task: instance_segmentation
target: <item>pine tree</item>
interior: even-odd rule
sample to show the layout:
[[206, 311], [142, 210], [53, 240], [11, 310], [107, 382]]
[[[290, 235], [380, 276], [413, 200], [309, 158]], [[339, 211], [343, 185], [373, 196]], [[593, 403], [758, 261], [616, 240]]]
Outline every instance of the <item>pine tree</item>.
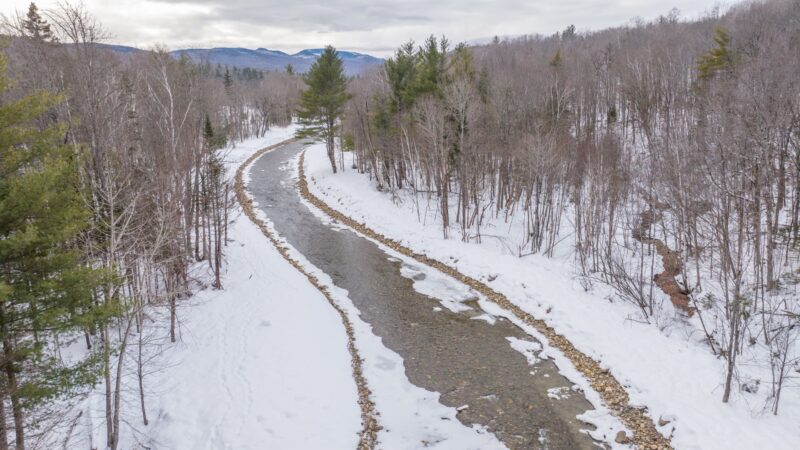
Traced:
[[210, 117], [207, 113], [204, 118], [203, 135], [203, 139], [207, 149], [210, 151], [215, 151], [224, 148], [227, 144], [228, 141], [223, 130], [215, 130]]
[[444, 79], [449, 42], [444, 36], [438, 41], [434, 36], [430, 36], [419, 50], [419, 66], [417, 71], [416, 96], [430, 93], [440, 97]]
[[346, 90], [347, 80], [344, 74], [343, 63], [336, 50], [330, 44], [313, 64], [304, 78], [308, 88], [302, 92], [298, 114], [298, 118], [302, 128], [298, 133], [298, 137], [313, 137], [320, 138], [325, 140], [329, 159], [334, 173], [337, 172], [334, 153], [335, 147], [335, 139], [345, 104], [349, 97]]
[[576, 28], [574, 24], [569, 24], [571, 25], [567, 26], [561, 34], [561, 39], [565, 41], [571, 40], [575, 39], [577, 35], [576, 32]]
[[295, 71], [293, 65], [290, 63], [286, 65], [285, 69], [286, 73], [290, 75], [294, 75]]
[[233, 82], [233, 77], [229, 70], [227, 66], [226, 67], [223, 79], [224, 86], [227, 93], [230, 94], [234, 81]]
[[205, 159], [206, 163], [205, 176], [207, 181], [204, 185], [203, 198], [213, 225], [213, 260], [210, 260], [215, 276], [213, 286], [217, 289], [222, 288], [221, 279], [222, 249], [223, 243], [224, 211], [227, 207], [226, 202], [227, 190], [224, 180], [224, 167], [221, 155], [216, 151], [225, 146], [225, 140], [223, 136], [216, 133], [209, 117], [206, 113], [203, 131], [203, 138], [207, 153]]
[[399, 48], [394, 57], [387, 60], [384, 67], [387, 79], [392, 92], [392, 97], [393, 109], [399, 112], [407, 110], [411, 107], [416, 97], [417, 67], [420, 57], [414, 52], [414, 42], [408, 42]]
[[204, 128], [203, 135], [204, 141], [209, 148], [211, 143], [214, 137], [214, 132], [212, 124], [210, 118], [206, 113], [204, 121]]
[[560, 67], [562, 63], [562, 58], [560, 52], [560, 48], [549, 61], [549, 65], [553, 67]]
[[[24, 448], [26, 427], [33, 418], [27, 416], [45, 402], [56, 397], [69, 394], [93, 381], [97, 373], [96, 358], [90, 356], [77, 363], [65, 364], [42, 339], [82, 331], [105, 316], [92, 302], [94, 291], [103, 278], [101, 273], [82, 264], [80, 253], [75, 250], [75, 239], [87, 225], [89, 216], [79, 189], [79, 159], [75, 153], [60, 143], [64, 131], [62, 127], [52, 127], [41, 132], [33, 125], [38, 118], [58, 104], [60, 97], [41, 91], [15, 101], [0, 101], [0, 338], [3, 344], [0, 353], [0, 420], [5, 420], [5, 404], [11, 405], [16, 448]], [[4, 55], [0, 54], [0, 98], [10, 87]], [[2, 441], [7, 442], [4, 425]]]
[[26, 35], [31, 38], [38, 41], [56, 41], [52, 32], [50, 24], [48, 24], [46, 20], [42, 18], [35, 3], [31, 3], [25, 19], [23, 25]]
[[731, 40], [729, 35], [723, 27], [718, 27], [715, 31], [714, 41], [716, 46], [700, 57], [697, 66], [700, 79], [707, 80], [713, 77], [717, 74], [732, 70], [734, 66], [734, 59], [733, 54], [729, 47]]

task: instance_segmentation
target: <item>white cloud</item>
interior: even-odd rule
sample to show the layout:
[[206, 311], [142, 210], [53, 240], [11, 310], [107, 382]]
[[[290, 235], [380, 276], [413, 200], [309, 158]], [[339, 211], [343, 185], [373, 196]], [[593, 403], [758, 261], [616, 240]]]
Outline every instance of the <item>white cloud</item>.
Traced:
[[[145, 47], [161, 44], [174, 48], [222, 46], [263, 47], [292, 51], [331, 44], [343, 49], [370, 52], [384, 57], [400, 44], [410, 39], [420, 41], [430, 34], [445, 35], [453, 42], [472, 41], [497, 35], [550, 34], [574, 23], [580, 31], [625, 24], [634, 17], [655, 18], [676, 6], [684, 17], [694, 17], [712, 8], [718, 0], [609, 0], [605, 1], [589, 0], [490, 0], [334, 0], [311, 2], [287, 0], [207, 0], [185, 1], [157, 0], [85, 0], [84, 4], [114, 36], [113, 43]], [[27, 10], [28, 0], [4, 0], [0, 12], [8, 14], [15, 10]], [[37, 3], [40, 8], [54, 7], [56, 0], [43, 0]]]

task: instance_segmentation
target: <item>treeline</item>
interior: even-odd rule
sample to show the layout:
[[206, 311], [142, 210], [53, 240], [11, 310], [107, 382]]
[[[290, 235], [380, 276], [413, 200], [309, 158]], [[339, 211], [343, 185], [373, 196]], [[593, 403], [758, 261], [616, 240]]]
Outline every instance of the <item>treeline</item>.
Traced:
[[98, 45], [107, 37], [104, 29], [83, 7], [64, 3], [52, 10], [40, 12], [33, 3], [27, 12], [4, 20], [0, 67], [0, 308], [0, 449], [34, 447], [72, 447], [77, 439], [90, 440], [98, 424], [90, 411], [69, 409], [99, 386], [104, 394], [104, 443], [90, 445], [117, 449], [122, 427], [148, 423], [146, 376], [155, 370], [151, 360], [165, 340], [179, 339], [179, 303], [207, 282], [220, 289], [229, 213], [233, 200], [224, 165], [224, 148], [250, 136], [263, 136], [272, 124], [289, 124], [301, 81], [285, 73], [220, 79], [186, 59], [177, 60], [160, 50], [121, 57]]
[[[676, 11], [652, 21], [591, 33], [577, 33], [574, 26], [552, 36], [527, 36], [470, 48], [431, 37], [420, 46], [408, 42], [381, 69], [350, 82], [351, 99], [344, 117], [344, 149], [354, 151], [357, 169], [371, 174], [381, 190], [409, 189], [414, 196], [434, 199], [445, 236], [455, 230], [463, 241], [481, 241], [483, 227], [490, 222], [523, 222], [525, 231], [516, 246], [520, 257], [531, 254], [552, 255], [557, 247], [571, 242], [578, 272], [590, 283], [599, 280], [616, 288], [619, 297], [639, 307], [642, 320], [664, 324], [674, 313], [702, 333], [709, 350], [728, 361], [721, 400], [728, 401], [733, 389], [767, 389], [768, 409], [777, 414], [783, 386], [800, 369], [798, 275], [800, 252], [800, 35], [800, 9], [795, 1], [776, 0], [735, 6], [723, 15], [715, 11], [696, 21], [681, 21]], [[758, 380], [736, 375], [744, 366], [757, 367]]]
[[265, 71], [248, 67], [240, 68], [235, 66], [231, 69], [229, 66], [218, 63], [214, 67], [209, 61], [205, 61], [199, 64], [200, 70], [204, 75], [209, 75], [213, 73], [213, 77], [227, 79], [229, 83], [231, 80], [246, 81], [250, 81], [264, 78], [265, 73], [271, 73]]

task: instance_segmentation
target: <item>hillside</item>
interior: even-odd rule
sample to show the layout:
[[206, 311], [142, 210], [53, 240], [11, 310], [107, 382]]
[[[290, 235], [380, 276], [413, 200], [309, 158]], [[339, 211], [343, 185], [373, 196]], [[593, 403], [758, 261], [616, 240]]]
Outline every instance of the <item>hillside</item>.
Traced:
[[[319, 48], [302, 50], [294, 54], [290, 54], [277, 50], [264, 49], [226, 48], [198, 48], [174, 50], [169, 53], [176, 57], [184, 55], [196, 62], [208, 62], [213, 65], [219, 64], [224, 66], [265, 70], [284, 70], [290, 63], [296, 72], [301, 73], [305, 72], [324, 49]], [[346, 74], [351, 76], [359, 74], [373, 66], [382, 64], [384, 60], [370, 55], [347, 51], [339, 51], [339, 55], [343, 61]], [[116, 45], [102, 45], [119, 54], [128, 55], [144, 51], [135, 47]]]

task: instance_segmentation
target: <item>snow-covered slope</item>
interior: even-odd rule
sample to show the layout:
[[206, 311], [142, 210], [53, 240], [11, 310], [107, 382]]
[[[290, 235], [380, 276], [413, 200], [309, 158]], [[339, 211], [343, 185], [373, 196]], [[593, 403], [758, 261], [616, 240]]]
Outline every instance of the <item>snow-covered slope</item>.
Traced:
[[[238, 211], [229, 231], [231, 240], [227, 249], [223, 290], [208, 289], [196, 294], [181, 310], [180, 342], [164, 350], [158, 365], [164, 369], [146, 380], [158, 393], [148, 400], [151, 423], [148, 427], [136, 426], [142, 436], [129, 435], [128, 439], [141, 441], [150, 447], [174, 449], [355, 448], [361, 421], [355, 385], [352, 378], [346, 337], [339, 318], [320, 293], [277, 252], [257, 227]], [[227, 155], [231, 170], [256, 150], [292, 136], [293, 128], [273, 129], [265, 138], [251, 140], [237, 146]]]
[[[262, 232], [237, 207], [232, 214], [222, 290], [203, 289], [181, 305], [178, 343], [170, 343], [164, 338], [169, 317], [155, 317], [152, 327], [161, 343], [149, 366], [158, 369], [145, 375], [146, 405], [149, 423], [143, 426], [136, 379], [132, 372], [124, 377], [122, 424], [120, 449], [145, 448], [178, 450], [223, 449], [356, 449], [361, 418], [344, 327], [335, 310], [307, 278], [286, 261]], [[417, 448], [423, 446], [444, 450], [489, 449], [504, 448], [494, 436], [479, 427], [466, 427], [456, 419], [456, 410], [439, 404], [438, 394], [413, 386], [405, 375], [402, 357], [387, 349], [367, 324], [358, 318], [358, 312], [347, 298], [347, 292], [333, 286], [328, 276], [309, 265], [307, 269], [328, 286], [337, 303], [343, 304], [355, 328], [356, 341], [380, 422], [379, 444], [383, 448]], [[105, 443], [104, 397], [100, 386], [87, 400], [74, 429], [70, 430], [70, 448], [102, 448]], [[247, 140], [229, 151], [226, 156], [229, 175], [255, 151], [292, 137], [295, 127], [272, 129], [264, 138]], [[207, 262], [196, 265], [192, 275], [202, 281], [210, 278]], [[306, 264], [305, 259], [295, 252], [292, 257]]]
[[[551, 259], [535, 255], [519, 258], [502, 244], [503, 235], [519, 231], [501, 221], [491, 227], [491, 234], [499, 239], [485, 239], [483, 244], [464, 243], [457, 239], [442, 239], [441, 222], [436, 219], [436, 201], [416, 200], [405, 192], [394, 193], [378, 192], [367, 176], [350, 170], [333, 176], [322, 145], [309, 148], [306, 158], [306, 171], [311, 191], [336, 209], [415, 250], [454, 266], [469, 276], [483, 280], [533, 315], [543, 319], [585, 353], [600, 361], [629, 391], [632, 403], [647, 406], [664, 435], [673, 435], [673, 447], [680, 449], [795, 449], [800, 441], [800, 392], [796, 389], [786, 391], [781, 414], [777, 418], [761, 411], [767, 392], [737, 395], [729, 404], [721, 403], [724, 363], [698, 344], [690, 328], [675, 324], [659, 327], [636, 322], [637, 312], [629, 305], [612, 301], [611, 292], [598, 287], [588, 293], [574, 276], [569, 256]], [[349, 167], [350, 155], [346, 155], [345, 165]], [[457, 229], [450, 236], [458, 236]]]

